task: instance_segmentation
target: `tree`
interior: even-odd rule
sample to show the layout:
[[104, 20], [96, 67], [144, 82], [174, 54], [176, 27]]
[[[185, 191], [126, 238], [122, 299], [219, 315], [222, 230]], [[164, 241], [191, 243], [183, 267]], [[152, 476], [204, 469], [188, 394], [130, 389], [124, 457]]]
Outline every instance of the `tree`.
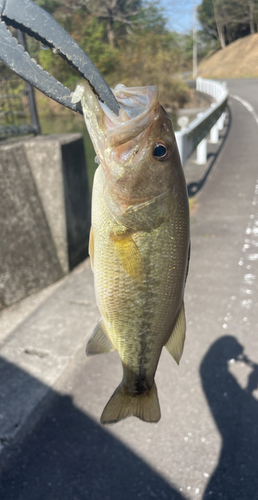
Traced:
[[212, 0], [203, 0], [201, 5], [197, 8], [198, 17], [199, 21], [203, 28], [204, 33], [214, 39], [218, 39], [218, 33], [217, 26], [215, 18], [214, 8]]
[[113, 49], [115, 46], [115, 37], [116, 31], [121, 26], [128, 28], [132, 27], [134, 24], [134, 19], [139, 12], [141, 4], [141, 0], [66, 0], [63, 2], [67, 8], [74, 10], [81, 8], [86, 12], [101, 20], [105, 20], [107, 27], [107, 35], [109, 44]]
[[202, 25], [204, 30], [212, 37], [216, 37], [220, 42], [221, 48], [225, 48], [226, 45], [239, 38], [255, 32], [255, 21], [258, 10], [258, 4], [257, 0], [247, 0], [247, 2], [243, 2], [242, 0], [203, 0], [201, 5], [198, 8], [198, 14], [199, 20]]
[[[221, 46], [222, 49], [224, 49], [226, 45], [224, 33], [224, 24], [223, 19], [220, 12], [221, 12], [219, 8], [219, 4], [218, 0], [212, 0], [214, 15], [218, 36]], [[222, 16], [223, 14], [223, 9], [221, 9], [222, 11]]]
[[250, 19], [250, 30], [251, 34], [253, 34], [255, 33], [254, 20], [254, 11], [255, 9], [254, 0], [248, 0], [249, 15]]

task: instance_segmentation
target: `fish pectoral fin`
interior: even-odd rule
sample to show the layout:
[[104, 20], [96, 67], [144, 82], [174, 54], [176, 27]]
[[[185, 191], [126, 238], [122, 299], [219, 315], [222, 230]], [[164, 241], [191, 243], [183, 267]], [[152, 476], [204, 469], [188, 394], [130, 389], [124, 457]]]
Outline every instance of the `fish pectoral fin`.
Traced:
[[106, 353], [110, 352], [115, 350], [115, 348], [107, 336], [103, 327], [103, 322], [104, 321], [100, 320], [95, 327], [92, 335], [87, 344], [86, 351], [86, 355], [89, 356], [97, 354]]
[[144, 273], [143, 268], [141, 256], [140, 252], [129, 231], [121, 234], [112, 233], [111, 238], [114, 244], [116, 253], [117, 253], [120, 263], [127, 273], [135, 283], [140, 284], [142, 283]]
[[89, 251], [91, 267], [94, 272], [94, 236], [93, 229], [92, 225], [90, 229], [89, 242]]
[[185, 337], [186, 329], [186, 324], [184, 306], [184, 301], [183, 303], [177, 319], [176, 323], [170, 336], [165, 346], [174, 359], [179, 364], [183, 351]]
[[135, 416], [146, 422], [152, 422], [154, 423], [159, 421], [161, 417], [156, 385], [154, 381], [152, 388], [148, 391], [139, 395], [128, 394], [121, 383], [111, 397], [103, 411], [100, 421], [103, 424], [112, 424], [131, 416]]

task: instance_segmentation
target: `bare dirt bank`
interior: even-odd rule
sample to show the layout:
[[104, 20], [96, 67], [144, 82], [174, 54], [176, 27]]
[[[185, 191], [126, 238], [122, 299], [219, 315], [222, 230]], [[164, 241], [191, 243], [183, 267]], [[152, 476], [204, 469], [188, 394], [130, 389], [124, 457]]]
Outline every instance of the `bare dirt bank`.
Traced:
[[202, 61], [198, 69], [198, 76], [209, 78], [243, 78], [258, 77], [258, 33], [235, 41], [224, 49], [217, 52], [210, 57]]

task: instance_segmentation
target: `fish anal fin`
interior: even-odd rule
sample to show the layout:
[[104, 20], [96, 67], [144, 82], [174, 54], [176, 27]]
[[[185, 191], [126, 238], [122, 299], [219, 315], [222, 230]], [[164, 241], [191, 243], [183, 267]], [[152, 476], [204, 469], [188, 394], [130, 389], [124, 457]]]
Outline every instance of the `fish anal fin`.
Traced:
[[90, 261], [92, 270], [94, 270], [94, 237], [93, 228], [92, 225], [90, 229], [89, 242], [89, 249]]
[[111, 397], [103, 411], [100, 421], [103, 424], [112, 424], [131, 416], [134, 416], [146, 422], [151, 422], [155, 423], [159, 421], [161, 416], [156, 384], [154, 383], [150, 390], [138, 395], [129, 394], [121, 383]]
[[120, 263], [127, 273], [135, 283], [140, 284], [142, 283], [144, 273], [141, 256], [140, 252], [137, 246], [130, 233], [131, 232], [120, 233], [111, 233], [111, 238], [113, 242], [115, 249], [119, 259]]
[[107, 336], [103, 327], [103, 323], [101, 319], [97, 324], [87, 344], [86, 351], [86, 355], [89, 356], [97, 354], [106, 353], [110, 352], [115, 350], [115, 348]]
[[177, 319], [176, 323], [170, 336], [165, 346], [174, 359], [179, 364], [183, 351], [185, 337], [186, 329], [186, 324], [184, 307], [184, 303], [183, 303]]

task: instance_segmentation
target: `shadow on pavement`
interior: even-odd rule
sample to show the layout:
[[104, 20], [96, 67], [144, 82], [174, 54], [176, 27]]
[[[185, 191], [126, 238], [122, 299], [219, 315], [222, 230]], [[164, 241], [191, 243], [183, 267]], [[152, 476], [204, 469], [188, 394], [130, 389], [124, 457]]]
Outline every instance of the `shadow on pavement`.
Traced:
[[221, 150], [224, 145], [230, 129], [231, 127], [232, 121], [232, 117], [231, 112], [229, 107], [227, 107], [228, 119], [228, 121], [226, 129], [223, 135], [219, 135], [221, 136], [219, 137], [223, 139], [216, 153], [210, 153], [206, 156], [209, 161], [209, 158], [213, 157], [213, 159], [209, 165], [208, 168], [204, 174], [204, 175], [200, 180], [196, 182], [192, 182], [187, 185], [188, 194], [189, 198], [195, 196], [202, 188], [207, 180], [208, 177]]
[[[12, 448], [7, 448], [6, 462], [0, 469], [0, 498], [4, 500], [125, 500], [134, 500], [139, 499], [146, 500], [151, 498], [175, 500], [183, 500], [182, 496], [142, 460], [102, 427], [74, 406], [72, 399], [68, 396], [62, 396], [53, 392], [49, 404], [45, 405], [44, 414], [19, 444]], [[35, 388], [35, 379], [13, 365], [0, 358], [0, 374], [10, 376], [14, 375], [13, 380], [20, 380], [24, 382], [26, 377], [31, 379], [31, 388]], [[4, 409], [2, 398], [0, 409]], [[13, 389], [18, 392], [17, 387]]]
[[[203, 499], [244, 500], [258, 500], [258, 402], [252, 395], [252, 390], [257, 389], [258, 379], [258, 365], [247, 359], [243, 354], [243, 346], [232, 336], [224, 336], [215, 342], [208, 351], [203, 360], [200, 367], [203, 389], [209, 404], [212, 415], [217, 425], [223, 441], [218, 465], [214, 472], [206, 489]], [[228, 363], [230, 359], [236, 359], [239, 357], [252, 368], [246, 388], [242, 389], [235, 377], [228, 371]]]

